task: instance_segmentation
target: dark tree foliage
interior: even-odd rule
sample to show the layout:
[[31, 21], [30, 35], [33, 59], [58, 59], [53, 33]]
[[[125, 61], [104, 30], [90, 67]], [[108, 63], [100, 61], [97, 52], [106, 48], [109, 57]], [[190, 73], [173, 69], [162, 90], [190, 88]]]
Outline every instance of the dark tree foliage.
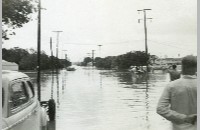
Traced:
[[82, 63], [82, 66], [86, 66], [89, 62], [92, 62], [92, 58], [88, 57], [84, 58], [84, 59]]
[[2, 28], [3, 26], [2, 33], [2, 38], [5, 40], [9, 40], [8, 35], [12, 35], [16, 34], [12, 31], [13, 29], [22, 27], [23, 25], [31, 20], [31, 18], [30, 14], [32, 14], [36, 9], [35, 5], [35, 1], [33, 0], [2, 0]]
[[136, 52], [129, 52], [123, 55], [118, 56], [116, 60], [116, 66], [117, 64], [118, 68], [123, 69], [127, 69], [131, 66], [143, 66], [147, 65], [149, 59], [149, 55], [145, 55], [147, 54], [144, 52], [138, 51], [134, 51]]
[[16, 47], [14, 48], [12, 48], [8, 50], [6, 49], [2, 49], [2, 59], [3, 59], [10, 62], [14, 62], [18, 64], [19, 64], [19, 63], [23, 57], [27, 56], [29, 54], [27, 50]]
[[61, 63], [63, 66], [63, 67], [67, 67], [72, 65], [73, 64], [69, 61], [65, 59], [60, 59]]
[[133, 51], [135, 52], [129, 52], [125, 54], [114, 57], [108, 56], [110, 57], [101, 58], [97, 58], [95, 61], [95, 66], [99, 68], [104, 68], [109, 69], [114, 68], [123, 69], [127, 69], [131, 66], [144, 66], [148, 63], [149, 59], [149, 55], [147, 56], [145, 52], [137, 51]]
[[19, 67], [20, 70], [36, 70], [37, 64], [37, 54], [30, 54], [27, 56], [22, 58], [22, 60], [20, 60]]
[[99, 68], [110, 69], [115, 67], [115, 61], [116, 57], [110, 56], [103, 58], [99, 58], [95, 59], [95, 66]]
[[[18, 48], [13, 48], [8, 50], [6, 49], [2, 49], [2, 59], [10, 62], [14, 62], [18, 64], [20, 70], [36, 70], [37, 66], [37, 51], [33, 50], [35, 49], [30, 49], [29, 51], [24, 49]], [[44, 51], [42, 51], [40, 57], [40, 66], [41, 70], [53, 69], [66, 67], [72, 64], [70, 63], [72, 62], [65, 60], [61, 60], [55, 57], [51, 57], [47, 55], [46, 55]]]
[[155, 61], [159, 58], [155, 55], [150, 55], [149, 58], [149, 64], [151, 64], [151, 65], [155, 63]]

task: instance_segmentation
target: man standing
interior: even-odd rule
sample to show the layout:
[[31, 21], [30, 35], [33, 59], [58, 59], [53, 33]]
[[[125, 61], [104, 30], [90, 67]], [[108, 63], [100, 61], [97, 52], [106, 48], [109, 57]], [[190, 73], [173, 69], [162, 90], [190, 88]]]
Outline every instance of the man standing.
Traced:
[[196, 119], [197, 121], [197, 81], [195, 73], [196, 73], [197, 69], [197, 58], [193, 56], [187, 56], [182, 59], [182, 76], [181, 78], [171, 82], [166, 86], [161, 97], [158, 103], [157, 109], [157, 113], [173, 123], [173, 130], [197, 130]]
[[170, 75], [170, 80], [173, 81], [180, 78], [180, 72], [179, 72], [176, 70], [177, 66], [176, 65], [172, 65], [172, 70], [170, 70], [168, 71]]

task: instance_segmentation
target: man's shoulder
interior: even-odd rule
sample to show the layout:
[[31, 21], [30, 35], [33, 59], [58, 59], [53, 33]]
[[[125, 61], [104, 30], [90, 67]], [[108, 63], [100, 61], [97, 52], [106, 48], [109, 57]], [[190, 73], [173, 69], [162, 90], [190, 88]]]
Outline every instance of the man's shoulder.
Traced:
[[[173, 81], [169, 82], [167, 86], [171, 87], [175, 87], [184, 86], [187, 84], [187, 85], [193, 83], [197, 82], [196, 81], [196, 79], [186, 79], [182, 77], [180, 77], [180, 78]], [[189, 83], [188, 80], [191, 80]]]
[[184, 79], [180, 78], [178, 79], [177, 79], [173, 81], [169, 82], [167, 86], [172, 87], [180, 86], [180, 85], [184, 84]]

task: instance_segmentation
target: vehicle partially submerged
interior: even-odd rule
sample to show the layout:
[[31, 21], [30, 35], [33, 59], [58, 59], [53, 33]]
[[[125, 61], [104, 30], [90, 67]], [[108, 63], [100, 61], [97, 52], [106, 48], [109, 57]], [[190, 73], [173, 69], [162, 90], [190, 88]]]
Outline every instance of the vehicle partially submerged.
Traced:
[[40, 102], [39, 102], [35, 93], [33, 85], [30, 78], [25, 74], [20, 72], [7, 70], [3, 70], [2, 73], [2, 130], [47, 130], [48, 120], [49, 120], [47, 112], [44, 107], [42, 107]]
[[130, 66], [130, 67], [129, 71], [134, 73], [137, 74], [142, 74], [146, 73], [146, 66]]
[[75, 67], [69, 66], [71, 67], [67, 67], [66, 70], [69, 71], [75, 71], [76, 70]]

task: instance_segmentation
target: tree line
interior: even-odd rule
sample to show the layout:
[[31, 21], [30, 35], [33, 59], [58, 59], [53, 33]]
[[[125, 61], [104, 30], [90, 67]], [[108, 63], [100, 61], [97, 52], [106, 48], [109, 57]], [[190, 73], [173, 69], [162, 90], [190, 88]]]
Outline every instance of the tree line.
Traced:
[[[16, 47], [9, 49], [2, 48], [2, 59], [7, 61], [10, 62], [14, 62], [19, 65], [19, 69], [22, 70], [36, 70], [37, 66], [37, 51], [33, 49], [24, 49]], [[63, 59], [59, 59], [53, 56], [49, 56], [43, 51], [41, 51], [40, 60], [40, 66], [41, 70], [54, 69], [59, 68], [63, 68], [71, 65], [71, 62], [67, 60]]]
[[[94, 60], [94, 66], [96, 66], [98, 68], [110, 69], [114, 68], [121, 69], [127, 69], [131, 67], [129, 66], [145, 66], [149, 61], [149, 57], [150, 57], [149, 53], [147, 56], [146, 53], [143, 51], [130, 51], [132, 52], [128, 52], [128, 53], [116, 56], [108, 56], [104, 58], [96, 57]], [[86, 57], [82, 63], [82, 65], [86, 65], [91, 62], [92, 62], [92, 58], [88, 57]]]

